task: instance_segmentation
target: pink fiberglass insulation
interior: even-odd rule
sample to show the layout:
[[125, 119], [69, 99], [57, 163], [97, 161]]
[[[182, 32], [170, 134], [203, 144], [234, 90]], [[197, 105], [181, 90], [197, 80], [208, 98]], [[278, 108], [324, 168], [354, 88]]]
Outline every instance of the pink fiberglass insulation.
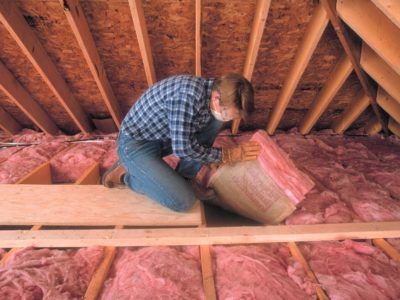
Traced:
[[300, 244], [301, 250], [317, 277], [323, 288], [327, 293], [331, 300], [341, 300], [345, 299], [354, 300], [378, 300], [400, 299], [400, 264], [391, 260], [377, 248], [365, 243], [348, 240], [341, 242], [336, 241], [304, 243]]
[[294, 300], [307, 299], [316, 299], [314, 291], [314, 286], [305, 274], [299, 263], [292, 258], [287, 247], [281, 244], [268, 244], [266, 245], [226, 246], [212, 246], [212, 253], [214, 264], [214, 270], [217, 293], [219, 299], [267, 299], [272, 300], [277, 299]]
[[160, 299], [204, 299], [204, 295], [198, 253], [198, 247], [146, 247], [142, 248], [124, 248], [120, 249], [110, 271], [110, 276], [106, 281], [100, 299], [114, 300], [115, 299], [123, 300], [130, 299], [149, 299], [153, 300]]
[[[257, 159], [260, 164], [265, 171], [273, 180], [277, 185], [289, 198], [295, 205], [304, 199], [306, 193], [310, 191], [314, 185], [311, 179], [305, 174], [296, 168], [296, 167], [285, 152], [281, 150], [273, 140], [269, 137], [265, 131], [259, 130], [255, 132], [249, 132], [236, 136], [230, 135], [227, 130], [220, 133], [216, 139], [213, 146], [216, 147], [232, 147], [238, 145], [239, 143], [251, 140], [259, 143], [261, 147], [261, 151]], [[198, 181], [203, 184], [207, 182], [212, 175], [212, 169], [205, 167], [199, 171]]]
[[45, 142], [41, 144], [27, 147], [15, 153], [5, 161], [0, 164], [0, 183], [14, 183], [16, 182], [31, 171], [43, 163], [47, 161], [58, 152], [69, 146], [65, 143], [55, 141], [50, 142]]
[[22, 249], [12, 255], [8, 260], [5, 265], [0, 268], [0, 299], [14, 300], [27, 299], [34, 299], [63, 300], [82, 299], [91, 278], [95, 270], [103, 255], [103, 250], [100, 246], [75, 250], [64, 250], [34, 249], [28, 248]]
[[25, 147], [14, 146], [16, 147], [8, 147], [0, 148], [0, 164], [3, 161], [7, 160], [10, 156], [19, 151], [23, 149]]
[[285, 220], [285, 223], [289, 225], [304, 224], [338, 223], [348, 223], [353, 221], [353, 212], [344, 202], [340, 200], [338, 194], [328, 190], [321, 190], [314, 188], [298, 206], [297, 210]]
[[298, 170], [291, 160], [288, 157], [267, 134], [265, 131], [258, 130], [251, 138], [252, 141], [257, 141], [261, 146], [261, 151], [257, 159], [266, 171], [273, 179], [278, 186], [282, 189], [293, 202], [295, 205], [304, 199], [306, 193], [310, 191], [313, 188], [314, 184], [308, 176]]
[[106, 153], [110, 146], [110, 142], [93, 142], [89, 143], [82, 143], [77, 145], [71, 149], [51, 159], [50, 163], [51, 167], [53, 183], [70, 183], [74, 182], [93, 164], [101, 160], [102, 156]]
[[[338, 195], [343, 203], [341, 207], [347, 207], [355, 213], [353, 221], [385, 221], [400, 220], [400, 202], [395, 200], [392, 196], [393, 192], [371, 178], [371, 173], [364, 171], [368, 167], [378, 172], [387, 162], [378, 158], [378, 154], [370, 152], [369, 148], [358, 142], [356, 138], [345, 138], [338, 136], [310, 135], [306, 138], [296, 134], [277, 135], [274, 140], [284, 149], [295, 162], [311, 174], [329, 190]], [[310, 206], [303, 210], [301, 206], [295, 214], [294, 222], [298, 224], [302, 219], [306, 222], [326, 221], [321, 218], [321, 214], [310, 221], [307, 220], [307, 210], [310, 211]], [[391, 177], [393, 181], [399, 181], [399, 177], [393, 173]], [[397, 150], [392, 147], [392, 152]], [[308, 206], [304, 202], [303, 207]]]

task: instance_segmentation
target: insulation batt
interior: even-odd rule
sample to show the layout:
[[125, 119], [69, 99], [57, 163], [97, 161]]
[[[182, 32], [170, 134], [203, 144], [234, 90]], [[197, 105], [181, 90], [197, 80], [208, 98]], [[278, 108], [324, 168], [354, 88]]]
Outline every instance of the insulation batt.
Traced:
[[214, 270], [218, 299], [224, 300], [243, 299], [261, 300], [266, 299], [272, 300], [279, 299], [285, 300], [316, 299], [313, 285], [305, 274], [301, 266], [290, 255], [288, 248], [279, 244], [269, 244], [265, 245], [227, 246], [212, 246], [212, 254], [214, 262]]
[[199, 261], [198, 247], [147, 247], [138, 249], [126, 248], [120, 249], [115, 260], [110, 272], [110, 277], [105, 283], [100, 299], [106, 300], [145, 299], [153, 300], [160, 299], [166, 300], [171, 299], [204, 299], [204, 294], [202, 284], [202, 278]]
[[15, 153], [5, 161], [0, 164], [0, 183], [14, 183], [26, 175], [31, 171], [40, 165], [47, 161], [58, 152], [66, 148], [68, 144], [57, 141], [53, 141], [51, 142], [45, 142], [41, 144], [27, 147]]
[[335, 241], [329, 242], [322, 242], [304, 243], [300, 244], [300, 248], [323, 287], [327, 292], [331, 300], [389, 300], [400, 299], [400, 264], [391, 260], [377, 248], [365, 243], [351, 241], [351, 240], [340, 242]]
[[98, 161], [104, 156], [111, 145], [110, 142], [101, 142], [97, 143], [87, 143], [79, 144], [66, 152], [51, 159], [50, 163], [53, 183], [70, 183], [74, 182], [92, 165]]
[[400, 238], [391, 238], [387, 239], [387, 240], [396, 250], [400, 252]]
[[19, 300], [23, 299], [30, 300], [46, 299], [51, 300], [64, 300], [82, 299], [86, 290], [88, 284], [95, 270], [103, 255], [103, 250], [100, 246], [75, 250], [61, 250], [39, 249], [26, 248], [18, 251], [11, 256], [4, 266], [0, 267], [0, 299], [15, 300]]
[[[320, 135], [311, 135], [304, 137], [295, 133], [290, 134], [280, 134], [275, 137], [276, 142], [286, 151], [296, 164], [309, 172], [323, 185], [320, 189], [321, 193], [320, 202], [313, 206], [315, 191], [307, 195], [306, 199], [298, 206], [298, 210], [285, 221], [289, 224], [345, 222], [350, 221], [350, 214], [354, 221], [387, 221], [400, 220], [400, 203], [395, 197], [396, 188], [400, 185], [400, 178], [396, 174], [398, 167], [397, 160], [400, 147], [389, 140], [379, 140], [385, 147], [380, 146], [375, 148], [371, 145], [363, 145], [368, 140], [364, 138]], [[374, 173], [380, 173], [381, 168], [386, 166], [385, 172], [390, 172], [390, 185], [377, 182]], [[335, 194], [338, 204], [331, 208], [329, 213], [325, 210], [332, 201], [327, 199], [325, 191], [329, 191], [331, 195]], [[381, 149], [385, 149], [385, 154], [381, 154]], [[339, 209], [335, 217], [335, 207]], [[331, 218], [325, 218], [328, 214]]]

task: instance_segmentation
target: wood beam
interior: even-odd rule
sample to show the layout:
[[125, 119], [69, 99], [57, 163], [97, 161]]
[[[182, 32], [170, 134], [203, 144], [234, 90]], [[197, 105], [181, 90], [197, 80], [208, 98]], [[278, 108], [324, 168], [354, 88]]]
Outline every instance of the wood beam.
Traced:
[[[267, 18], [271, 0], [258, 0], [257, 3], [255, 14], [253, 21], [252, 29], [250, 37], [243, 71], [243, 75], [250, 81], [251, 80], [257, 57], [261, 40], [262, 38], [265, 25]], [[237, 134], [240, 124], [241, 119], [234, 119], [232, 123], [231, 129], [233, 134]]]
[[96, 162], [90, 166], [80, 177], [75, 183], [77, 185], [90, 185], [99, 184], [100, 182], [100, 171], [99, 162]]
[[381, 58], [365, 43], [363, 43], [362, 48], [360, 63], [362, 68], [383, 88], [394, 98], [400, 103], [400, 76]]
[[367, 95], [361, 90], [354, 101], [349, 105], [343, 113], [340, 119], [332, 125], [333, 130], [337, 133], [339, 134], [343, 134], [348, 128], [365, 110], [370, 104], [370, 102]]
[[383, 89], [379, 87], [378, 90], [377, 98], [377, 102], [380, 106], [384, 110], [395, 120], [399, 123], [400, 123], [400, 103], [398, 102], [392, 97]]
[[375, 117], [374, 117], [366, 124], [365, 131], [367, 134], [371, 136], [372, 135], [378, 134], [383, 128], [381, 124], [377, 118]]
[[333, 99], [336, 94], [353, 70], [353, 66], [350, 60], [346, 54], [344, 54], [339, 61], [335, 67], [333, 71], [329, 76], [327, 81], [322, 89], [318, 94], [311, 105], [311, 106], [306, 115], [299, 126], [299, 130], [301, 134], [308, 134], [312, 128], [326, 109]]
[[290, 251], [292, 256], [301, 264], [307, 275], [315, 285], [316, 294], [317, 294], [319, 300], [329, 300], [328, 296], [326, 294], [322, 288], [315, 274], [306, 260], [295, 242], [288, 242], [288, 247]]
[[[201, 218], [198, 202], [188, 213], [179, 213], [171, 211], [143, 195], [135, 193], [128, 189], [109, 189], [99, 185], [19, 185], [5, 184], [1, 186], [2, 196], [2, 208], [0, 212], [0, 225], [57, 225], [108, 226], [122, 225], [137, 226], [193, 226], [201, 224]], [[62, 207], [62, 214], [59, 208]]]
[[18, 8], [13, 1], [0, 1], [0, 20], [32, 64], [55, 95], [60, 103], [81, 131], [87, 133], [91, 131], [92, 127], [88, 117], [74, 97], [69, 88], [46, 52], [44, 48], [35, 34], [24, 19]]
[[400, 28], [400, 2], [397, 0], [372, 0], [373, 3], [391, 20], [396, 26]]
[[197, 76], [201, 76], [202, 72], [201, 61], [201, 46], [202, 42], [201, 31], [201, 22], [202, 18], [201, 13], [202, 6], [201, 4], [201, 0], [196, 0], [195, 3], [195, 75]]
[[342, 20], [346, 23], [389, 65], [400, 75], [400, 29], [387, 18], [371, 1], [359, 0], [346, 1], [344, 0], [337, 0], [337, 11]]
[[83, 10], [78, 1], [79, 0], [59, 0], [61, 5], [63, 8], [68, 21], [81, 49], [91, 72], [109, 112], [117, 127], [120, 128], [123, 117], [117, 100], [107, 77], [104, 67], [97, 50], [93, 37], [91, 33]]
[[[215, 285], [213, 270], [211, 253], [210, 250], [209, 245], [199, 245], [202, 274], [203, 286], [205, 295], [205, 299], [210, 300], [217, 300], [217, 295]], [[203, 202], [200, 202], [202, 222], [203, 223], [199, 226], [204, 228], [207, 227], [204, 206]]]
[[130, 246], [195, 245], [234, 244], [244, 244], [282, 242], [318, 241], [352, 239], [400, 238], [400, 222], [375, 222], [373, 223], [351, 223], [329, 224], [257, 226], [190, 228], [128, 229], [101, 229], [79, 230], [42, 230], [38, 231], [20, 230], [0, 230], [0, 247], [4, 248], [33, 246], [38, 247], [84, 247], [96, 245], [111, 246]]
[[301, 77], [305, 70], [317, 45], [320, 40], [322, 35], [325, 30], [329, 20], [325, 10], [320, 3], [315, 10], [306, 31], [302, 42], [297, 52], [291, 67], [283, 85], [278, 98], [270, 115], [267, 127], [267, 132], [272, 135], [277, 128], [287, 106], [299, 82]]
[[400, 123], [396, 122], [393, 118], [389, 118], [388, 127], [390, 131], [398, 137], [400, 138]]
[[266, 22], [269, 10], [271, 0], [258, 0], [253, 21], [252, 29], [249, 41], [243, 72], [244, 77], [251, 81], [258, 53]]
[[28, 174], [16, 182], [16, 184], [52, 184], [50, 165], [49, 161], [42, 164], [33, 170]]
[[339, 18], [336, 11], [336, 0], [321, 0], [321, 2], [327, 12], [329, 19], [335, 30], [340, 42], [346, 53], [349, 57], [353, 65], [356, 74], [359, 80], [361, 85], [369, 99], [374, 112], [383, 129], [386, 135], [388, 133], [387, 124], [386, 124], [379, 108], [377, 104], [375, 99], [376, 95], [376, 90], [368, 77], [361, 68], [359, 61], [360, 54], [361, 50], [358, 42], [356, 37], [349, 31], [347, 29]]
[[400, 262], [400, 254], [392, 245], [388, 243], [385, 239], [380, 238], [378, 239], [374, 239], [372, 240], [374, 245], [378, 247], [383, 251], [392, 259], [397, 262]]
[[22, 125], [18, 123], [15, 119], [2, 108], [0, 106], [0, 128], [8, 134], [11, 135], [18, 133], [22, 128]]
[[48, 134], [53, 135], [57, 134], [59, 130], [56, 125], [47, 114], [30, 95], [26, 90], [10, 72], [4, 65], [0, 60], [0, 88], [31, 120], [35, 124], [44, 132]]
[[150, 43], [148, 36], [147, 28], [143, 9], [141, 0], [129, 0], [129, 4], [131, 13], [138, 42], [141, 54], [146, 76], [147, 80], [149, 86], [153, 85], [156, 81], [156, 77]]

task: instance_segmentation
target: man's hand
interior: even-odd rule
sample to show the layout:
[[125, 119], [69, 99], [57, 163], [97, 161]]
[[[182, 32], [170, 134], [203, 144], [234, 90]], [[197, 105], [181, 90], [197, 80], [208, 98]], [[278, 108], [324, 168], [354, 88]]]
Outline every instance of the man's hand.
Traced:
[[248, 141], [250, 142], [245, 142], [240, 144], [237, 146], [230, 148], [223, 148], [222, 151], [222, 162], [225, 163], [230, 164], [242, 161], [255, 160], [259, 154], [261, 150], [261, 148], [258, 142], [254, 141]]

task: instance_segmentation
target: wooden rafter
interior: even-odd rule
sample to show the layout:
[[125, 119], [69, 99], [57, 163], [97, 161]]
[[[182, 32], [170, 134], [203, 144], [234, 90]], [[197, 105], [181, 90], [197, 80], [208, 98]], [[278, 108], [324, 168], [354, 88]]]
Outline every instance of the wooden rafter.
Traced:
[[0, 128], [10, 135], [12, 135], [18, 133], [22, 128], [21, 124], [20, 124], [10, 115], [2, 108], [0, 106]]
[[292, 65], [283, 85], [278, 98], [270, 115], [267, 127], [267, 131], [270, 135], [274, 133], [295, 90], [305, 69], [306, 68], [317, 45], [328, 23], [328, 18], [325, 10], [320, 3], [315, 10], [306, 31], [302, 42], [297, 52]]
[[[250, 37], [243, 71], [243, 75], [250, 81], [251, 80], [257, 57], [259, 49], [265, 26], [269, 10], [271, 0], [258, 0], [253, 21], [252, 29]], [[232, 123], [232, 133], [236, 134], [239, 128], [240, 123], [240, 119], [235, 119]]]
[[126, 229], [55, 230], [28, 231], [24, 230], [0, 230], [0, 247], [4, 248], [29, 246], [34, 245], [38, 247], [83, 247], [95, 245], [112, 246], [131, 246], [196, 245], [231, 244], [243, 244], [299, 241], [316, 241], [354, 239], [400, 238], [400, 222], [376, 222], [372, 223], [350, 223], [332, 224], [256, 226], [224, 227], [188, 228]]
[[299, 126], [299, 130], [301, 134], [308, 134], [309, 132], [329, 105], [333, 98], [341, 87], [352, 71], [353, 69], [352, 63], [346, 54], [344, 54], [339, 61], [330, 75], [328, 79], [323, 88], [316, 97], [306, 115]]
[[326, 10], [331, 23], [335, 30], [341, 44], [352, 63], [355, 72], [364, 91], [369, 99], [374, 112], [383, 129], [386, 135], [388, 132], [387, 126], [376, 102], [376, 91], [374, 87], [367, 76], [361, 68], [359, 61], [361, 48], [359, 46], [356, 42], [354, 37], [348, 32], [343, 23], [339, 18], [336, 11], [336, 0], [320, 0]]
[[201, 13], [202, 6], [201, 4], [201, 0], [195, 0], [195, 75], [197, 76], [201, 76], [202, 72], [201, 61], [201, 46], [202, 42], [201, 35], [201, 18], [202, 20]]
[[400, 123], [395, 121], [393, 118], [389, 118], [388, 127], [390, 131], [398, 137], [400, 138]]
[[4, 65], [0, 60], [0, 88], [32, 121], [35, 124], [44, 132], [53, 135], [57, 134], [59, 130], [56, 125], [51, 119], [48, 115], [30, 95], [26, 90], [10, 72]]
[[392, 97], [383, 89], [379, 87], [378, 90], [377, 99], [377, 103], [394, 119], [399, 123], [400, 123], [400, 103], [398, 102]]
[[63, 8], [68, 21], [81, 49], [91, 72], [98, 87], [105, 103], [117, 127], [120, 128], [122, 120], [122, 114], [117, 100], [108, 79], [101, 59], [99, 55], [92, 35], [82, 8], [77, 0], [59, 0]]
[[335, 132], [339, 134], [341, 134], [348, 129], [348, 128], [362, 113], [370, 104], [369, 100], [366, 94], [362, 91], [360, 91], [356, 98], [346, 109], [343, 113], [341, 117], [332, 127]]
[[141, 54], [146, 76], [149, 87], [156, 82], [156, 78], [150, 42], [148, 36], [147, 28], [143, 9], [141, 0], [129, 0], [129, 4], [131, 13], [138, 42]]
[[363, 43], [362, 48], [360, 64], [365, 71], [382, 87], [394, 98], [400, 103], [400, 76], [382, 59], [370, 48], [367, 44]]
[[13, 1], [0, 1], [0, 20], [32, 64], [55, 95], [60, 103], [68, 113], [80, 130], [86, 133], [91, 131], [92, 127], [88, 117], [74, 97], [69, 88], [46, 52], [44, 48], [19, 11], [19, 10]]
[[387, 18], [371, 1], [359, 0], [348, 1], [340, 0], [337, 3], [337, 11], [342, 20], [350, 26], [376, 53], [380, 55], [385, 62], [389, 65], [400, 75], [400, 29]]
[[396, 26], [400, 28], [400, 2], [397, 0], [372, 0], [373, 3], [391, 20]]
[[374, 135], [380, 132], [383, 128], [381, 124], [378, 119], [377, 119], [375, 115], [371, 120], [369, 120], [365, 127], [365, 132], [369, 135]]
[[381, 249], [392, 259], [398, 262], [400, 262], [400, 255], [398, 251], [390, 244], [384, 239], [380, 238], [378, 239], [373, 239], [373, 244]]

